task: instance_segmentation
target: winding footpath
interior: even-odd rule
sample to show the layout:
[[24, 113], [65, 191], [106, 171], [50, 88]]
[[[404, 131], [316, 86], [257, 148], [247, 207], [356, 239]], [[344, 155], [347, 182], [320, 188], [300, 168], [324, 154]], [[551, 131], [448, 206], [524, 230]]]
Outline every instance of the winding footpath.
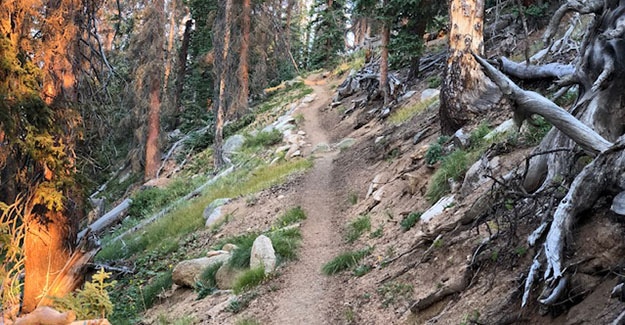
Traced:
[[[316, 153], [314, 166], [305, 176], [302, 189], [297, 202], [305, 210], [307, 217], [301, 228], [303, 239], [299, 255], [299, 260], [284, 274], [285, 280], [285, 285], [276, 300], [277, 307], [271, 321], [276, 325], [291, 324], [332, 324], [332, 313], [337, 311], [336, 298], [340, 287], [332, 277], [327, 277], [321, 273], [322, 266], [338, 254], [341, 243], [336, 217], [338, 213], [337, 195], [333, 188], [333, 162], [336, 152]], [[331, 98], [331, 93], [326, 85], [311, 85], [317, 98], [307, 107], [300, 110], [304, 117], [304, 129], [313, 148], [320, 143], [329, 143], [329, 137], [327, 132], [320, 123], [321, 110], [329, 105]]]

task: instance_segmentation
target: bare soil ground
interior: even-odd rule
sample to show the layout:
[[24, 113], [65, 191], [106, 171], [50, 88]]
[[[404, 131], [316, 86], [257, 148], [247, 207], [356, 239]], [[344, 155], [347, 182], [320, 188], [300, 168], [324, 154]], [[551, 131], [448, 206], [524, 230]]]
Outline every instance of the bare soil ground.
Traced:
[[[206, 231], [196, 236], [207, 245], [220, 238], [252, 231], [266, 231], [281, 213], [300, 204], [309, 218], [301, 224], [303, 239], [298, 261], [286, 263], [279, 268], [276, 276], [260, 287], [250, 299], [249, 306], [238, 314], [225, 310], [233, 296], [227, 293], [195, 301], [196, 294], [192, 290], [176, 289], [164, 295], [162, 303], [146, 313], [146, 323], [154, 323], [159, 316], [166, 315], [172, 319], [191, 315], [196, 324], [233, 324], [242, 319], [253, 319], [263, 324], [609, 324], [624, 307], [623, 302], [609, 298], [609, 291], [617, 281], [618, 273], [613, 267], [622, 261], [624, 245], [614, 240], [624, 233], [622, 223], [610, 212], [589, 213], [587, 221], [577, 228], [579, 241], [571, 244], [577, 249], [576, 282], [561, 310], [541, 311], [536, 301], [540, 293], [537, 288], [532, 294], [530, 305], [521, 310], [520, 302], [524, 280], [537, 248], [527, 248], [526, 237], [540, 221], [536, 216], [510, 224], [497, 219], [463, 222], [463, 218], [477, 200], [490, 190], [492, 183], [485, 183], [466, 197], [459, 197], [456, 204], [445, 209], [442, 215], [428, 223], [421, 222], [408, 231], [401, 231], [400, 221], [411, 212], [424, 211], [431, 205], [423, 198], [436, 166], [427, 166], [423, 160], [426, 146], [439, 136], [437, 110], [426, 111], [400, 126], [394, 126], [374, 118], [362, 123], [366, 109], [340, 117], [341, 107], [330, 110], [331, 88], [321, 76], [313, 76], [306, 82], [313, 87], [316, 100], [294, 112], [303, 114], [306, 140], [310, 144], [305, 155], [318, 143], [335, 143], [346, 137], [357, 139], [354, 146], [344, 150], [315, 154], [315, 166], [304, 174], [295, 176], [286, 183], [259, 193], [253, 206], [244, 198], [237, 198], [225, 208], [233, 216], [217, 235]], [[330, 278], [321, 274], [321, 266], [342, 251], [360, 249], [373, 246], [373, 253], [363, 261], [373, 270], [359, 277], [348, 271]], [[344, 242], [344, 228], [351, 219], [368, 214], [372, 229], [351, 245]], [[495, 177], [521, 166], [531, 148], [516, 148], [500, 155], [501, 165]], [[415, 313], [409, 309], [414, 302], [440, 291], [456, 287], [468, 277], [468, 286]], [[384, 192], [379, 202], [366, 194], [376, 175]], [[426, 134], [421, 142], [413, 144], [412, 137], [424, 129]], [[486, 245], [481, 244], [490, 234], [501, 230], [501, 234]], [[499, 114], [488, 118], [495, 125], [508, 116]], [[439, 234], [442, 238], [437, 242], [432, 238]]]

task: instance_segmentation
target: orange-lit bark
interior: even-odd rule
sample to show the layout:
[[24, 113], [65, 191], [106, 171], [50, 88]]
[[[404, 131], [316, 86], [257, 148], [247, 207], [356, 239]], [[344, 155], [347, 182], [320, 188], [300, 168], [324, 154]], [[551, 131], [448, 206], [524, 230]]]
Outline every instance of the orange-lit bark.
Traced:
[[452, 0], [449, 9], [450, 20], [449, 43], [449, 54], [445, 74], [445, 78], [441, 90], [440, 120], [442, 133], [451, 134], [468, 122], [481, 111], [487, 110], [499, 101], [500, 93], [489, 79], [485, 77], [471, 53], [483, 53], [483, 30], [484, 0]]
[[[160, 166], [160, 150], [159, 145], [160, 123], [161, 100], [160, 97], [161, 83], [160, 74], [155, 72], [160, 69], [154, 67], [154, 63], [147, 63], [156, 69], [147, 76], [149, 91], [149, 98], [147, 134], [145, 149], [145, 159], [144, 180], [146, 181], [157, 177], [157, 173]], [[151, 59], [156, 61], [156, 65], [162, 65], [164, 57], [162, 52], [157, 49], [162, 49], [164, 44], [163, 38], [158, 36], [153, 39], [152, 47], [158, 51], [154, 52], [155, 57]], [[165, 19], [164, 8], [164, 0], [157, 0], [152, 3], [154, 14], [151, 19], [156, 19], [157, 21], [152, 23], [157, 24]]]
[[[68, 236], [67, 229], [67, 219], [62, 212], [49, 212], [41, 216], [32, 215], [26, 220], [28, 225], [24, 242], [25, 262], [24, 294], [22, 311], [28, 313], [40, 305], [52, 305], [51, 297], [61, 297], [74, 289], [78, 283], [74, 282], [69, 286], [58, 286], [53, 282], [66, 281], [57, 278], [57, 276], [63, 274], [62, 270], [70, 258], [71, 252], [64, 244]], [[41, 222], [42, 217], [46, 220], [47, 224]]]
[[160, 153], [158, 139], [159, 141], [160, 125], [159, 121], [160, 119], [160, 106], [161, 104], [159, 96], [160, 89], [158, 79], [154, 78], [152, 82], [149, 98], [150, 98], [149, 104], [148, 123], [148, 133], [146, 143], [146, 145], [145, 181], [156, 178], [160, 163]]

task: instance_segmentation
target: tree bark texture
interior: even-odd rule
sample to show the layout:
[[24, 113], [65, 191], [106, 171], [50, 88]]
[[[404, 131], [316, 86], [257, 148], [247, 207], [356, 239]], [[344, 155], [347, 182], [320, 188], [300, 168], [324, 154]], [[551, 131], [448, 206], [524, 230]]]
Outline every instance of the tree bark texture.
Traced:
[[389, 102], [389, 95], [388, 72], [388, 48], [390, 40], [390, 23], [385, 21], [382, 25], [381, 38], [381, 49], [380, 72], [380, 86], [379, 90], [383, 96], [385, 107]]
[[228, 106], [226, 92], [226, 80], [228, 67], [227, 63], [230, 44], [232, 13], [232, 0], [226, 0], [225, 4], [224, 21], [224, 34], [223, 47], [221, 55], [218, 95], [217, 111], [216, 115], [214, 149], [214, 163], [216, 168], [221, 168], [225, 163], [223, 155], [223, 128], [225, 121], [225, 117], [228, 110]]
[[236, 108], [236, 112], [232, 112], [237, 115], [248, 108], [249, 88], [249, 52], [251, 17], [251, 0], [243, 0], [242, 14], [241, 39], [241, 46], [239, 58], [239, 79], [240, 89], [238, 95], [238, 104]]
[[[146, 141], [145, 162], [145, 167], [144, 180], [146, 181], [156, 177], [160, 163], [160, 149], [159, 145], [161, 101], [160, 97], [161, 85], [161, 74], [153, 72], [147, 77], [149, 90], [148, 132]], [[154, 59], [157, 66], [153, 69], [159, 70], [158, 66], [164, 62], [163, 52], [158, 50], [163, 48], [164, 42], [162, 37], [155, 37], [151, 45], [156, 50]], [[151, 18], [161, 22], [165, 19], [164, 8], [164, 0], [157, 0], [152, 3], [154, 14]], [[149, 63], [149, 65], [154, 65], [154, 63]]]
[[182, 105], [181, 101], [182, 95], [184, 88], [184, 80], [186, 75], [187, 67], [187, 61], [188, 53], [190, 42], [190, 35], [192, 30], [193, 24], [193, 19], [188, 19], [185, 24], [185, 29], [183, 35], [182, 43], [179, 51], [178, 62], [177, 77], [176, 75], [174, 98], [174, 107], [176, 116], [176, 120], [174, 128], [177, 128], [180, 123], [180, 117], [182, 113]]
[[481, 71], [471, 53], [483, 53], [483, 26], [484, 0], [451, 0], [449, 10], [450, 19], [449, 40], [449, 53], [441, 93], [440, 120], [442, 133], [451, 134], [468, 122], [480, 112], [493, 108], [500, 98], [500, 94]]

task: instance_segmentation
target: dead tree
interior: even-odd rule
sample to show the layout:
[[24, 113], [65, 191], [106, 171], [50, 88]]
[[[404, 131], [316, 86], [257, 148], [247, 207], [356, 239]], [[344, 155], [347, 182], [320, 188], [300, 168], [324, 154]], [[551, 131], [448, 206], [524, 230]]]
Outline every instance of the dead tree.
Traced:
[[[545, 287], [539, 301], [543, 305], [553, 305], [559, 302], [572, 272], [568, 267], [564, 252], [572, 237], [572, 229], [580, 213], [591, 208], [601, 196], [625, 191], [625, 126], [624, 122], [625, 84], [625, 42], [622, 37], [625, 32], [625, 0], [596, 0], [586, 1], [568, 0], [554, 15], [545, 36], [547, 40], [551, 39], [564, 15], [570, 11], [595, 15], [583, 41], [579, 60], [572, 74], [562, 78], [561, 84], [579, 85], [578, 99], [569, 111], [564, 110], [538, 93], [521, 89], [504, 74], [480, 57], [475, 56], [484, 69], [485, 74], [498, 85], [503, 94], [512, 101], [516, 117], [529, 117], [533, 114], [540, 114], [554, 126], [535, 151], [544, 151], [555, 148], [568, 148], [582, 152], [593, 160], [576, 175], [570, 175], [568, 194], [558, 203], [549, 227], [541, 226], [532, 237], [540, 238], [541, 232], [548, 229], [543, 248], [538, 253], [527, 277], [522, 305], [526, 304], [532, 287], [542, 268]], [[532, 159], [524, 184], [527, 191], [536, 191], [567, 175], [581, 155], [559, 152], [537, 156]]]

